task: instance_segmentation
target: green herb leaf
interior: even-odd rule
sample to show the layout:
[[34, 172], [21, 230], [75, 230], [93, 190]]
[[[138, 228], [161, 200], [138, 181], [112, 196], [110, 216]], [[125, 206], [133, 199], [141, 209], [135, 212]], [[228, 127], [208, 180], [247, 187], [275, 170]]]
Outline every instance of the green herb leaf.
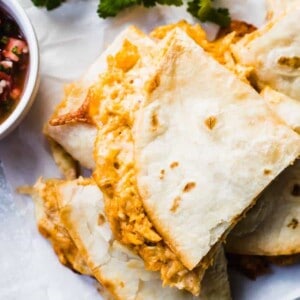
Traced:
[[[100, 0], [97, 11], [100, 17], [103, 18], [114, 17], [123, 10], [130, 7], [137, 5], [142, 5], [146, 7], [152, 7], [158, 4], [165, 5], [170, 5], [179, 6], [183, 5], [183, 0]], [[193, 0], [188, 2], [188, 11], [195, 17], [204, 22], [208, 21], [213, 22], [223, 27], [228, 27], [231, 21], [228, 9], [224, 8], [215, 8], [211, 5], [213, 0]], [[49, 11], [61, 5], [65, 0], [31, 0], [35, 5], [41, 7], [46, 7]]]
[[131, 6], [141, 4], [141, 0], [118, 0], [114, 1], [108, 0], [102, 0], [99, 4], [98, 9], [98, 13], [101, 18], [113, 17], [117, 15], [118, 13], [126, 8], [131, 7]]
[[14, 46], [11, 51], [11, 52], [17, 56], [20, 56], [21, 54], [21, 52], [20, 52], [18, 47], [16, 46]]
[[48, 10], [52, 10], [60, 6], [65, 0], [32, 0], [33, 4], [36, 6], [40, 7], [44, 7]]
[[98, 7], [98, 12], [99, 16], [103, 18], [112, 17], [116, 16], [117, 14], [126, 8], [136, 5], [142, 5], [146, 7], [152, 7], [158, 4], [165, 5], [171, 5], [180, 6], [183, 4], [182, 0], [119, 0], [115, 1], [107, 0], [101, 0]]
[[4, 44], [7, 44], [9, 39], [7, 36], [2, 36], [1, 41], [0, 42]]
[[225, 8], [215, 8], [211, 5], [213, 0], [194, 0], [189, 2], [188, 3], [188, 10], [193, 16], [197, 18], [202, 22], [210, 21], [219, 25], [222, 27], [227, 27], [230, 25], [231, 19], [229, 14], [229, 10]]

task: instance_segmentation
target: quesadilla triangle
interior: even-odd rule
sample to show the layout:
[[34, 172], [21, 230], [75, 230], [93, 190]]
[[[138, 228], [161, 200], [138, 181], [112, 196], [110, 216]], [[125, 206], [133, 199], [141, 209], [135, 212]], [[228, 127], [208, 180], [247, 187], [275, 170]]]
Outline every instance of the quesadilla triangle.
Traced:
[[[200, 297], [195, 297], [188, 293], [167, 287], [163, 288], [158, 273], [151, 272], [145, 270], [143, 261], [131, 251], [115, 241], [105, 216], [103, 195], [93, 180], [80, 178], [74, 181], [50, 180], [39, 180], [34, 188], [36, 209], [39, 216], [53, 215], [52, 210], [54, 206], [58, 207], [56, 218], [48, 218], [48, 223], [57, 226], [64, 231], [64, 236], [69, 238], [69, 244], [73, 244], [73, 249], [69, 249], [70, 254], [76, 252], [80, 254], [75, 256], [69, 255], [73, 264], [82, 265], [88, 272], [84, 273], [95, 277], [108, 293], [111, 299], [125, 300], [182, 299], [214, 300], [218, 299], [227, 300], [231, 299], [226, 267], [226, 261], [222, 248], [219, 248], [214, 265], [206, 272], [203, 282], [204, 287]], [[50, 230], [48, 236], [50, 240], [59, 242], [59, 236], [62, 231]], [[38, 217], [38, 226], [43, 226], [42, 218]], [[53, 248], [61, 246], [52, 243]], [[76, 271], [81, 270], [77, 267]]]
[[92, 273], [83, 259], [76, 246], [64, 226], [60, 217], [58, 198], [56, 188], [62, 181], [54, 179], [45, 181], [46, 180], [39, 179], [36, 183], [33, 188], [25, 189], [21, 189], [20, 193], [26, 194], [31, 196], [35, 205], [35, 215], [38, 228], [42, 236], [49, 240], [60, 262], [74, 271], [84, 275], [92, 275]]
[[300, 42], [298, 38], [300, 27], [299, 21], [300, 13], [300, 5], [297, 8], [290, 10], [284, 15], [278, 19], [267, 24], [262, 28], [246, 36], [236, 44], [232, 46], [233, 55], [238, 63], [252, 68], [252, 82], [256, 83], [260, 90], [267, 85], [275, 90], [299, 101], [300, 101]]
[[232, 231], [228, 237], [226, 246], [228, 252], [240, 254], [273, 256], [288, 255], [300, 253], [300, 206], [299, 202], [300, 198], [300, 160], [297, 160], [294, 165], [288, 168], [274, 180], [274, 182], [266, 189], [258, 200], [257, 204], [247, 213], [246, 218], [241, 221]]
[[88, 70], [81, 80], [69, 85], [65, 90], [65, 95], [63, 101], [59, 104], [49, 122], [45, 127], [45, 134], [52, 138], [58, 143], [73, 157], [83, 166], [92, 170], [95, 166], [93, 158], [93, 149], [97, 131], [96, 127], [88, 116], [87, 111], [88, 104], [86, 100], [89, 87], [97, 81], [100, 73], [107, 71], [107, 57], [114, 55], [121, 50], [125, 40], [134, 44], [139, 50], [142, 53], [148, 52], [154, 45], [153, 41], [135, 27], [132, 26], [122, 32], [100, 57], [96, 61]]
[[300, 101], [291, 98], [268, 87], [267, 87], [262, 90], [261, 94], [263, 98], [267, 101], [267, 103], [272, 110], [295, 131], [300, 135]]
[[180, 30], [176, 30], [169, 35], [169, 45], [157, 71], [148, 84], [148, 88], [143, 106], [137, 113], [132, 131], [135, 151], [135, 172], [138, 189], [146, 211], [155, 228], [186, 267], [190, 270], [203, 263], [219, 241], [223, 240], [228, 232], [237, 222], [245, 211], [255, 203], [255, 199], [277, 175], [294, 161], [300, 153], [300, 137], [270, 111], [265, 102], [251, 87], [241, 81], [207, 54]]
[[143, 102], [145, 91], [144, 87], [155, 72], [169, 46], [169, 37], [158, 43], [157, 47], [145, 56], [136, 49], [137, 60], [132, 64], [131, 68], [123, 69], [121, 61], [132, 61], [132, 52], [122, 51], [108, 59], [108, 71], [100, 76], [99, 82], [92, 87], [89, 92], [90, 112], [94, 121], [98, 126], [98, 133], [96, 141], [94, 154], [96, 163], [94, 177], [105, 196], [106, 213], [116, 240], [134, 250], [145, 262], [147, 270], [159, 271], [164, 285], [175, 286], [180, 289], [185, 289], [195, 295], [200, 295], [200, 283], [207, 267], [211, 264], [213, 257], [208, 257], [204, 267], [200, 266], [189, 271], [181, 262], [170, 248], [158, 234], [147, 216], [137, 189], [134, 171], [134, 150], [131, 129], [135, 113]]

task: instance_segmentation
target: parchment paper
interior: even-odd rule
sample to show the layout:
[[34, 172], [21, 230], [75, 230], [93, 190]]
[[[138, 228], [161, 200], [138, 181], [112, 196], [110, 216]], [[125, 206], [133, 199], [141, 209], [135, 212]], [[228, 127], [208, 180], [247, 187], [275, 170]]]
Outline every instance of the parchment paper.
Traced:
[[[41, 84], [37, 98], [29, 114], [17, 129], [9, 136], [0, 142], [0, 156], [9, 186], [3, 185], [3, 175], [0, 167], [0, 232], [0, 300], [91, 300], [102, 299], [95, 288], [96, 284], [92, 279], [77, 275], [60, 264], [47, 241], [40, 237], [36, 228], [33, 211], [33, 206], [29, 198], [18, 196], [14, 191], [17, 186], [34, 183], [39, 176], [50, 177], [59, 177], [60, 175], [51, 157], [42, 133], [42, 127], [51, 113], [56, 103], [60, 101], [64, 84], [78, 78], [123, 28], [130, 24], [138, 25], [142, 29], [148, 31], [157, 25], [177, 21], [183, 18], [191, 20], [184, 8], [156, 8], [149, 10], [138, 8], [129, 10], [112, 20], [100, 20], [96, 14], [97, 0], [70, 0], [57, 10], [50, 12], [33, 7], [30, 0], [20, 0], [35, 28], [40, 43], [41, 59]], [[300, 296], [300, 265], [287, 268], [275, 269], [272, 275], [264, 276], [253, 282], [235, 273], [231, 274], [234, 300], [290, 300]], [[265, 13], [263, 0], [227, 0], [217, 2], [231, 8], [232, 17], [246, 20], [259, 26], [263, 23]], [[205, 26], [212, 36], [216, 31], [216, 26]]]

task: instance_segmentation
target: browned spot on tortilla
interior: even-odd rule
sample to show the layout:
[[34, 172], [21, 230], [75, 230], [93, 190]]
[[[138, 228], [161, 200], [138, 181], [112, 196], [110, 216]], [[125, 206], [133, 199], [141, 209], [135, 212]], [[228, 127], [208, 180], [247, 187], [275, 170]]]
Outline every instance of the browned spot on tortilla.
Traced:
[[294, 184], [292, 189], [291, 194], [296, 197], [299, 197], [300, 195], [300, 185], [298, 184]]
[[157, 115], [157, 114], [158, 113], [154, 112], [151, 117], [151, 126], [153, 131], [155, 131], [159, 125], [159, 121]]
[[211, 130], [214, 128], [217, 122], [217, 121], [216, 117], [212, 116], [208, 117], [205, 121], [205, 125]]
[[105, 223], [106, 220], [103, 214], [100, 213], [98, 216], [98, 225], [101, 226]]
[[67, 124], [78, 123], [82, 123], [93, 124], [93, 122], [89, 115], [89, 98], [87, 97], [83, 104], [76, 111], [72, 112], [53, 118], [48, 123], [52, 126], [59, 126]]
[[186, 184], [183, 190], [183, 192], [188, 192], [192, 190], [194, 187], [195, 189], [196, 183], [194, 182], [190, 182]]
[[163, 179], [165, 174], [165, 170], [163, 168], [160, 172], [160, 174], [159, 178], [162, 179]]
[[150, 93], [154, 91], [160, 84], [160, 78], [158, 74], [156, 74], [154, 78], [149, 81], [147, 85], [147, 91]]
[[271, 174], [271, 170], [267, 169], [265, 169], [264, 172], [265, 175], [270, 175]]
[[121, 288], [124, 288], [125, 286], [124, 282], [122, 280], [120, 283]]
[[296, 56], [292, 56], [294, 57], [280, 57], [278, 61], [278, 64], [284, 66], [286, 66], [296, 69], [300, 68], [300, 57]]
[[175, 213], [177, 210], [181, 201], [181, 197], [177, 196], [173, 201], [172, 207], [170, 209], [171, 212]]
[[173, 169], [179, 166], [179, 163], [177, 162], [173, 162], [170, 164], [170, 168]]
[[295, 218], [293, 218], [287, 226], [288, 227], [294, 229], [296, 229], [299, 223], [299, 221]]
[[269, 154], [270, 160], [272, 164], [276, 163], [279, 159], [281, 155], [280, 149], [276, 147], [277, 148], [274, 148], [271, 150]]

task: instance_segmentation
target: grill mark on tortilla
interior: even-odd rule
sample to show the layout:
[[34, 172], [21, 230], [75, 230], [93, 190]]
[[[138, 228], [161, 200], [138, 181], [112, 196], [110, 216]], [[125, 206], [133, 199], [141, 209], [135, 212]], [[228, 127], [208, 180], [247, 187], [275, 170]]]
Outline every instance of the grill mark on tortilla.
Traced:
[[156, 112], [154, 112], [151, 117], [151, 129], [154, 131], [156, 131], [159, 125], [159, 122], [158, 117]]
[[293, 229], [296, 229], [299, 223], [299, 222], [296, 218], [292, 218], [292, 219], [288, 225], [286, 226]]
[[214, 128], [217, 122], [217, 120], [215, 116], [211, 116], [209, 117], [205, 120], [205, 124], [207, 127], [208, 128], [211, 130]]
[[162, 180], [163, 179], [165, 174], [165, 170], [163, 168], [160, 172], [160, 174], [159, 178]]
[[177, 210], [180, 204], [181, 200], [182, 200], [180, 196], [177, 196], [173, 201], [172, 207], [170, 209], [171, 212], [175, 213]]
[[271, 174], [271, 170], [267, 169], [264, 170], [264, 175], [270, 175]]
[[176, 162], [172, 162], [170, 165], [170, 168], [173, 169], [179, 166], [179, 163], [175, 161]]
[[196, 187], [196, 183], [194, 182], [191, 182], [187, 183], [183, 189], [183, 192], [189, 192]]
[[106, 222], [105, 216], [104, 215], [100, 213], [98, 216], [98, 225], [101, 226]]
[[296, 56], [292, 56], [294, 57], [280, 57], [278, 60], [278, 64], [282, 66], [287, 66], [296, 69], [300, 68], [300, 57]]

